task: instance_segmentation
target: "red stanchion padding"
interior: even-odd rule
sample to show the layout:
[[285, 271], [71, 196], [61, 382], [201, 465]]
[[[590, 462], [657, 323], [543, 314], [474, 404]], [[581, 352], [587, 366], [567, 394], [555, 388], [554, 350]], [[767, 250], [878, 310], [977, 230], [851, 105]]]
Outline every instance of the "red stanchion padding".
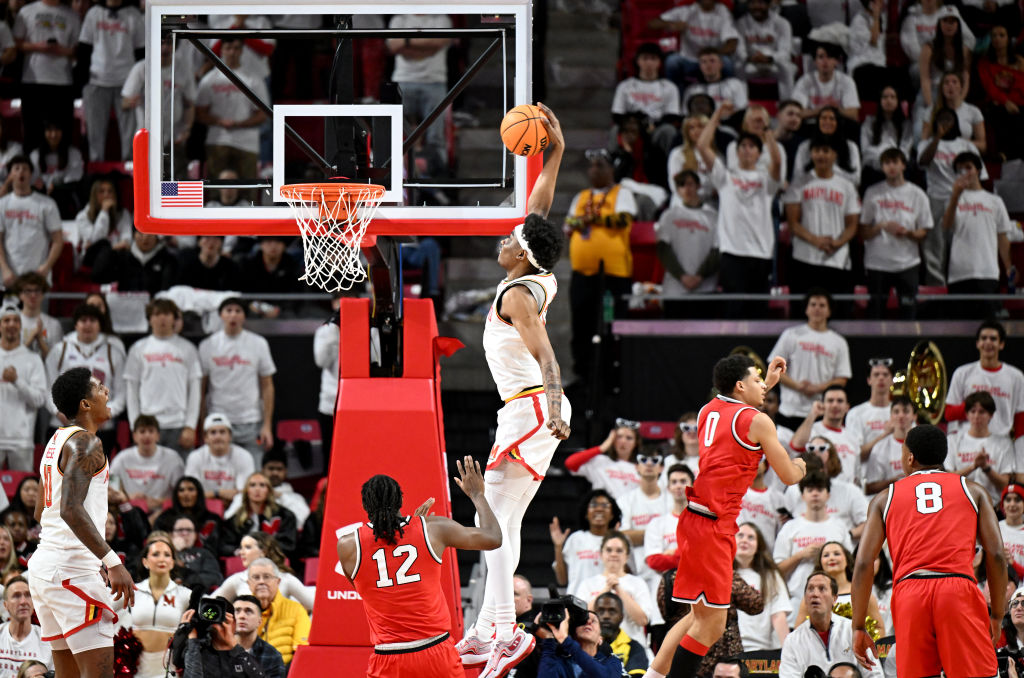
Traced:
[[[436, 498], [432, 511], [438, 515], [452, 515], [440, 402], [439, 371], [435, 348], [437, 329], [430, 300], [405, 300], [403, 328], [404, 376], [400, 378], [369, 378], [369, 301], [365, 299], [342, 300], [339, 369], [340, 378], [312, 628], [309, 647], [296, 654], [293, 664], [299, 664], [300, 676], [304, 669], [347, 666], [358, 676], [372, 646], [361, 599], [346, 578], [337, 569], [336, 544], [338, 530], [352, 523], [366, 521], [359, 492], [364, 481], [379, 472], [396, 478], [404, 492], [403, 514], [409, 515], [428, 497]], [[462, 637], [462, 608], [457, 563], [452, 550], [445, 551], [442, 585], [451, 613], [453, 638]]]

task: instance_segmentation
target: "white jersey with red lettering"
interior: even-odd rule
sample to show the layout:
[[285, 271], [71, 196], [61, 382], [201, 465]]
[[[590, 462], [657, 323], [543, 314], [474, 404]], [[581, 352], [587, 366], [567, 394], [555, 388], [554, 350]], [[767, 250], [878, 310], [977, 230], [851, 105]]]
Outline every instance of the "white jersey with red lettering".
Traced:
[[882, 406], [875, 406], [869, 400], [852, 407], [847, 413], [845, 421], [846, 428], [859, 432], [863, 444], [871, 441], [882, 435], [886, 424], [891, 417], [889, 402]]
[[1024, 572], [1024, 525], [1012, 526], [1008, 525], [1005, 519], [999, 522], [999, 526], [1004, 545], [1004, 549], [1009, 562], [1019, 574]]
[[749, 522], [755, 525], [762, 533], [766, 546], [770, 551], [774, 546], [776, 535], [780, 527], [780, 518], [779, 509], [785, 507], [784, 494], [775, 488], [767, 488], [760, 490], [750, 487], [743, 496], [741, 510], [736, 524]]
[[[987, 391], [993, 398], [997, 407], [989, 425], [990, 432], [995, 435], [1009, 436], [1013, 425], [1015, 413], [1024, 411], [1024, 374], [1017, 368], [1007, 363], [1001, 363], [1000, 367], [993, 369], [981, 367], [980, 360], [960, 366], [954, 371], [950, 381], [946, 402], [950, 405], [960, 405], [969, 394], [978, 391]], [[960, 428], [960, 422], [951, 422], [950, 429], [951, 434]]]
[[546, 324], [546, 313], [557, 292], [557, 282], [553, 273], [541, 272], [537, 274], [524, 276], [511, 280], [503, 280], [498, 284], [496, 293], [487, 316], [483, 336], [483, 346], [490, 371], [501, 398], [507, 400], [528, 388], [544, 384], [539, 364], [529, 351], [516, 328], [500, 316], [499, 311], [502, 297], [509, 288], [518, 285], [525, 287], [535, 297], [541, 322]]
[[[40, 476], [42, 480], [42, 495], [39, 499], [44, 502], [40, 520], [41, 529], [39, 545], [29, 562], [29, 573], [39, 578], [50, 579], [57, 570], [70, 577], [76, 574], [94, 574], [100, 572], [101, 562], [75, 535], [61, 516], [61, 499], [63, 480], [63, 473], [58, 464], [63, 447], [71, 437], [85, 430], [77, 425], [58, 428], [46, 446], [40, 464]], [[109, 469], [105, 462], [103, 467], [92, 476], [82, 507], [100, 535], [104, 534], [108, 502], [107, 496]]]

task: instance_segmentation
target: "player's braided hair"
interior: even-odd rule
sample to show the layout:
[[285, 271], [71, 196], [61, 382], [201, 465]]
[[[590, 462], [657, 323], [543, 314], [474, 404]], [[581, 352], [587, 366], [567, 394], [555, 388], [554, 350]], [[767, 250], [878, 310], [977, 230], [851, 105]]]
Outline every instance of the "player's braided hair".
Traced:
[[395, 532], [401, 537], [404, 533], [402, 525], [403, 518], [400, 514], [403, 498], [402, 490], [397, 482], [390, 476], [379, 474], [372, 477], [363, 484], [361, 494], [363, 507], [367, 514], [375, 539], [384, 541], [389, 544], [396, 543]]

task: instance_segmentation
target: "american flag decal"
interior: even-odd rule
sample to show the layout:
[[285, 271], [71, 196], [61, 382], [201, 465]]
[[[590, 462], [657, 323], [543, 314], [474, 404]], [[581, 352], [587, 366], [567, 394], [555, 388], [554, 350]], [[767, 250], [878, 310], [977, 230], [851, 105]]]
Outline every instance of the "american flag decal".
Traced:
[[162, 182], [160, 202], [162, 207], [203, 207], [203, 181], [190, 181], [188, 182]]

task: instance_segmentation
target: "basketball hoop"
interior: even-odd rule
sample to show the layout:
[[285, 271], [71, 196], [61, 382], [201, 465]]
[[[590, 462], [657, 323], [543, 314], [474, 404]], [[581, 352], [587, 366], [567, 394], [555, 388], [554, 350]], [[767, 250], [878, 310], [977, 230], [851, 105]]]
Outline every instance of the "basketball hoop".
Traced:
[[305, 273], [300, 279], [330, 292], [346, 290], [367, 277], [360, 260], [360, 248], [368, 226], [381, 202], [385, 191], [385, 186], [370, 184], [336, 183], [283, 184], [281, 194], [291, 207], [303, 241]]

